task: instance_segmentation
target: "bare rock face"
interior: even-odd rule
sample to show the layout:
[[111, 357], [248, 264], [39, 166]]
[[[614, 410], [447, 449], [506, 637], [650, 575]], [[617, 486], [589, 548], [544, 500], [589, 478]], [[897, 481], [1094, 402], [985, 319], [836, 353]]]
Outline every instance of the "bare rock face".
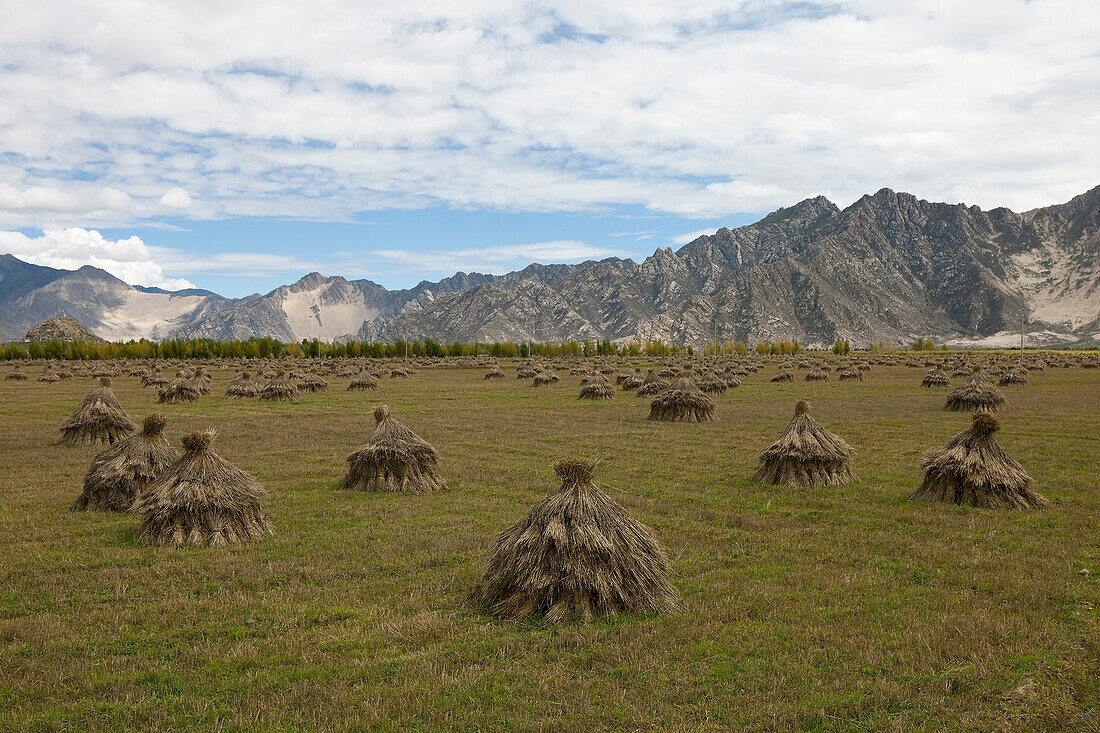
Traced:
[[437, 283], [423, 282], [408, 290], [389, 291], [370, 281], [312, 274], [266, 294], [231, 300], [203, 291], [168, 292], [133, 287], [92, 266], [71, 272], [28, 265], [8, 255], [0, 255], [0, 340], [16, 338], [30, 325], [63, 310], [109, 339], [188, 337], [226, 339], [268, 336], [284, 340], [410, 339], [475, 340], [656, 339], [671, 343], [696, 343], [713, 338], [751, 343], [767, 339], [794, 339], [806, 345], [828, 345], [837, 340], [902, 342], [920, 336], [997, 345], [1015, 344], [1022, 315], [1029, 318], [1032, 343], [1064, 343], [1100, 340], [1100, 190], [1100, 186], [1066, 203], [1025, 212], [928, 202], [886, 189], [862, 198], [843, 210], [821, 196], [772, 213], [755, 224], [700, 237], [676, 251], [663, 247], [641, 262], [612, 258], [573, 265], [535, 265], [501, 276], [460, 272]]
[[93, 334], [71, 318], [59, 316], [43, 322], [28, 331], [25, 337], [26, 341], [43, 342], [54, 340], [66, 343], [78, 341], [93, 344], [107, 343], [105, 340]]

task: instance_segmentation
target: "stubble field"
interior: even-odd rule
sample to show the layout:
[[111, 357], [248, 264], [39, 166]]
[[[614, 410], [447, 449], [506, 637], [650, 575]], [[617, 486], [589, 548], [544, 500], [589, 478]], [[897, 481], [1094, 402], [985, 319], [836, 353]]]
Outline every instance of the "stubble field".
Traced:
[[[68, 511], [96, 449], [57, 445], [58, 427], [96, 382], [88, 377], [51, 385], [0, 380], [0, 730], [255, 730], [959, 730], [1100, 730], [1100, 532], [1100, 370], [1054, 369], [1032, 373], [1030, 387], [1007, 388], [1000, 441], [1036, 480], [1053, 506], [1033, 513], [972, 509], [907, 502], [919, 482], [919, 457], [969, 425], [969, 415], [941, 411], [947, 389], [921, 389], [922, 369], [876, 366], [858, 383], [820, 383], [770, 384], [773, 364], [718, 398], [718, 422], [698, 424], [650, 423], [647, 400], [621, 390], [611, 402], [578, 401], [579, 376], [537, 390], [505, 364], [508, 381], [485, 382], [483, 369], [423, 368], [408, 380], [384, 379], [377, 393], [346, 392], [348, 379], [329, 377], [329, 392], [275, 404], [221, 398], [232, 373], [214, 367], [214, 395], [192, 405], [161, 405], [136, 377], [116, 377], [113, 389], [135, 422], [154, 410], [166, 415], [172, 441], [194, 428], [217, 427], [214, 451], [257, 477], [271, 494], [267, 507], [277, 533], [263, 542], [227, 549], [172, 549], [137, 545], [135, 518], [122, 514]], [[602, 458], [596, 482], [656, 533], [670, 554], [679, 608], [666, 616], [629, 616], [557, 627], [495, 620], [469, 599], [496, 534], [554, 488], [552, 460], [575, 455]], [[378, 495], [338, 490], [346, 458], [373, 430], [372, 408], [381, 404], [440, 451], [448, 492], [429, 495]], [[843, 488], [794, 489], [753, 483], [757, 453], [784, 430], [798, 398], [810, 399], [815, 417], [854, 446], [856, 480]]]

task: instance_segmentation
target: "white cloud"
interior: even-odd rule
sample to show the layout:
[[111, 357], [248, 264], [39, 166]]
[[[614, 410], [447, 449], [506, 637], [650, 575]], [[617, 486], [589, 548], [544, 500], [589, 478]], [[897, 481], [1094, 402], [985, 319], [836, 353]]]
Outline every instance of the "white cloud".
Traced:
[[674, 236], [670, 239], [670, 243], [676, 245], [682, 245], [693, 241], [701, 236], [709, 236], [715, 234], [718, 228], [709, 228], [691, 232], [683, 233]]
[[422, 271], [448, 274], [459, 271], [493, 274], [503, 274], [532, 263], [548, 264], [581, 262], [585, 260], [630, 255], [622, 250], [594, 246], [578, 241], [565, 240], [548, 242], [446, 250], [440, 249], [430, 250], [379, 249], [368, 253], [372, 257], [394, 265], [411, 265]]
[[189, 274], [203, 274], [238, 277], [270, 277], [287, 273], [303, 274], [312, 270], [324, 269], [328, 266], [323, 262], [304, 259], [295, 256], [258, 252], [189, 253], [178, 249], [152, 246], [147, 248], [165, 268], [173, 272]]
[[1100, 6], [1093, 0], [973, 0], [969, 2], [857, 0], [835, 3], [700, 0], [692, 3], [483, 0], [459, 3], [417, 0], [394, 4], [337, 2], [327, 5], [323, 32], [309, 3], [243, 1], [215, 6], [149, 0], [138, 14], [126, 3], [73, 4], [64, 0], [12, 0], [0, 31], [0, 96], [0, 136], [0, 226], [47, 228], [131, 223], [184, 214], [195, 220], [246, 216], [349, 220], [359, 210], [437, 206], [572, 212], [621, 204], [698, 218], [767, 211], [822, 192], [841, 204], [886, 185], [928, 198], [1027, 208], [1062, 201], [1098, 183], [1100, 110]]
[[184, 209], [189, 208], [192, 204], [192, 199], [185, 189], [178, 187], [173, 187], [168, 191], [159, 199], [159, 203], [170, 208], [177, 209]]
[[154, 260], [150, 248], [137, 236], [115, 241], [105, 239], [98, 231], [78, 228], [47, 230], [40, 237], [32, 238], [18, 232], [0, 230], [0, 252], [11, 254], [26, 262], [61, 269], [74, 270], [86, 265], [100, 268], [130, 284], [159, 287], [169, 290], [193, 288], [193, 284], [186, 280], [166, 277], [159, 263]]

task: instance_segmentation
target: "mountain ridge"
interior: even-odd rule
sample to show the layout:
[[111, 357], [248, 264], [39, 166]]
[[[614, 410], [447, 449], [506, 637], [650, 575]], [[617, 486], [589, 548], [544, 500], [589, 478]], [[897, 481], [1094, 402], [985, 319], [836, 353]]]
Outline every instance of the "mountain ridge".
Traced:
[[1015, 332], [1026, 307], [1040, 339], [1059, 344], [1100, 339], [1100, 189], [1100, 185], [1061, 204], [1024, 211], [932, 202], [886, 188], [861, 197], [843, 210], [821, 195], [772, 212], [753, 224], [698, 237], [676, 249], [661, 247], [643, 260], [609, 258], [573, 264], [535, 264], [501, 275], [459, 272], [438, 282], [422, 281], [412, 288], [391, 291], [374, 282], [310, 272], [293, 283], [235, 300], [197, 289], [173, 293], [153, 288], [134, 288], [94, 266], [65, 271], [26, 264], [9, 255], [0, 256], [0, 338], [9, 339], [56, 312], [79, 313], [92, 331], [113, 338], [211, 337], [220, 339], [271, 336], [282, 340], [434, 338], [441, 341], [560, 340], [571, 338], [653, 339], [684, 344], [708, 339], [754, 341], [780, 337], [820, 346], [836, 340], [897, 342], [920, 336], [993, 344]]

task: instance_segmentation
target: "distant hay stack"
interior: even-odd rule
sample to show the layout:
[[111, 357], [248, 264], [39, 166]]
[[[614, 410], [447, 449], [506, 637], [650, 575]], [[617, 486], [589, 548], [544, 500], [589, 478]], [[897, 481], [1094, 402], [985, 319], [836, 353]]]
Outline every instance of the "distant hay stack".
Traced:
[[936, 367], [929, 370], [925, 375], [921, 383], [921, 387], [932, 388], [940, 388], [950, 386], [950, 377], [943, 369]]
[[910, 496], [911, 500], [932, 501], [986, 508], [1034, 509], [1047, 506], [1050, 501], [1034, 490], [1035, 483], [1019, 463], [1006, 452], [993, 435], [999, 428], [998, 419], [986, 412], [978, 412], [973, 415], [971, 427], [955, 436], [946, 446], [928, 452], [921, 463], [924, 476], [921, 487]]
[[365, 491], [426, 493], [446, 489], [446, 482], [437, 472], [439, 455], [432, 446], [391, 416], [388, 407], [384, 405], [375, 409], [374, 415], [377, 425], [365, 444], [347, 457], [348, 470], [341, 483], [342, 488]]
[[644, 384], [645, 377], [641, 374], [640, 369], [636, 368], [633, 373], [630, 374], [622, 380], [621, 385], [622, 389], [626, 391], [638, 390]]
[[1005, 400], [1003, 395], [981, 369], [975, 369], [965, 383], [961, 385], [950, 393], [943, 409], [950, 411], [973, 411], [996, 412], [1002, 408]]
[[49, 368], [48, 368], [35, 380], [40, 383], [56, 383], [61, 381], [61, 377], [56, 372]]
[[819, 366], [808, 372], [805, 378], [805, 382], [822, 381], [829, 381], [828, 373], [821, 367]]
[[669, 560], [651, 529], [631, 517], [625, 508], [593, 484], [594, 460], [564, 460], [553, 467], [563, 483], [560, 488], [532, 507], [525, 518], [499, 534], [475, 594], [482, 605], [498, 617], [514, 619], [537, 617], [550, 624], [604, 617], [623, 612], [663, 614], [675, 608], [676, 594], [669, 582]]
[[848, 367], [838, 371], [838, 377], [839, 381], [856, 381], [863, 382], [863, 377], [862, 372], [854, 368]]
[[153, 414], [145, 418], [141, 432], [118, 441], [97, 455], [84, 476], [82, 492], [72, 507], [72, 511], [93, 510], [129, 511], [137, 495], [159, 477], [165, 470], [179, 459], [180, 453], [171, 445], [163, 434], [165, 419], [161, 415]]
[[794, 382], [794, 374], [783, 368], [780, 369], [769, 381], [773, 383], [777, 383]]
[[637, 395], [640, 397], [654, 396], [659, 394], [669, 387], [669, 383], [655, 373], [653, 369], [649, 369], [647, 374], [642, 383], [637, 389]]
[[680, 377], [652, 400], [648, 419], [656, 421], [685, 422], [703, 422], [715, 420], [716, 403], [704, 393], [688, 377]]
[[195, 381], [184, 376], [183, 372], [179, 372], [176, 379], [158, 391], [158, 403], [168, 404], [194, 403], [199, 401], [200, 393], [199, 385]]
[[324, 378], [317, 374], [315, 367], [302, 377], [298, 387], [302, 392], [313, 393], [326, 392], [328, 387], [328, 383]]
[[21, 367], [17, 366], [5, 376], [5, 380], [20, 381], [26, 381], [28, 378], [27, 374], [22, 371]]
[[389, 375], [391, 379], [398, 378], [407, 379], [410, 375], [410, 370], [403, 366], [399, 366], [392, 369]]
[[224, 395], [229, 398], [238, 399], [252, 398], [257, 397], [261, 388], [259, 384], [252, 379], [252, 375], [247, 370], [238, 374], [228, 384]]
[[517, 369], [517, 379], [528, 379], [536, 377], [540, 371], [536, 366], [528, 363], [525, 363]]
[[142, 383], [143, 387], [148, 388], [160, 389], [168, 385], [171, 381], [158, 370], [154, 368], [146, 372], [142, 377]]
[[258, 400], [266, 402], [289, 401], [296, 401], [299, 397], [299, 391], [296, 385], [285, 376], [285, 372], [281, 370], [261, 389]]
[[211, 388], [212, 376], [202, 366], [198, 366], [195, 370], [192, 381], [200, 395], [212, 395], [212, 386]]
[[712, 372], [708, 372], [698, 381], [698, 389], [708, 395], [720, 395], [725, 393], [728, 386], [725, 380]]
[[615, 394], [615, 388], [604, 375], [598, 373], [583, 380], [579, 395], [579, 399], [597, 400], [610, 400], [614, 398]]
[[560, 381], [558, 376], [549, 370], [543, 370], [534, 376], [533, 386], [537, 387], [544, 386], [549, 386]]
[[493, 364], [489, 371], [484, 375], [483, 379], [489, 381], [504, 380], [506, 379], [506, 375], [502, 369], [497, 364]]
[[142, 520], [137, 535], [139, 540], [148, 544], [228, 546], [258, 539], [275, 531], [262, 508], [268, 494], [254, 478], [214, 453], [209, 447], [216, 434], [214, 429], [188, 435], [183, 438], [184, 454], [155, 481], [137, 496], [132, 511]]
[[132, 434], [137, 427], [128, 416], [111, 389], [111, 379], [103, 376], [100, 380], [100, 387], [88, 393], [81, 404], [61, 427], [61, 443], [93, 446], [113, 443]]
[[1029, 386], [1029, 381], [1026, 369], [1018, 366], [1007, 370], [1003, 373], [998, 381], [998, 386]]
[[784, 433], [774, 442], [762, 451], [759, 457], [760, 465], [754, 478], [765, 483], [798, 487], [823, 486], [839, 486], [847, 483], [853, 478], [850, 463], [855, 450], [843, 439], [827, 430], [809, 414], [809, 403], [800, 399], [796, 404], [794, 416]]
[[360, 371], [356, 377], [349, 383], [347, 391], [373, 391], [378, 389], [379, 383], [379, 379], [371, 373], [365, 369]]

